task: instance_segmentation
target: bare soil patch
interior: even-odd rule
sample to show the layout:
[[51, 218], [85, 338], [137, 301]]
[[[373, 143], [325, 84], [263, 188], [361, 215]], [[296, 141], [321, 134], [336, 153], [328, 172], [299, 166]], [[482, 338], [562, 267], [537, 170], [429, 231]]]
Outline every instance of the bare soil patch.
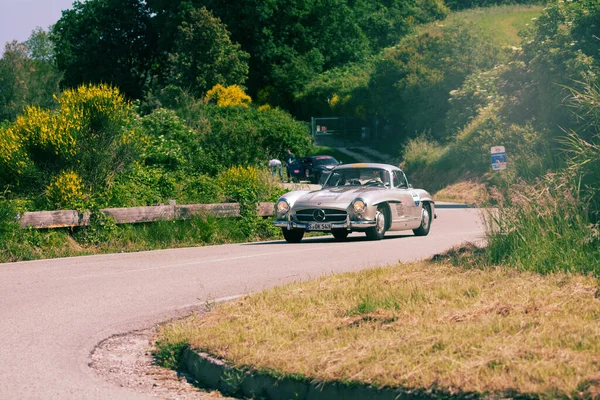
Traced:
[[99, 375], [112, 384], [129, 389], [135, 392], [161, 399], [198, 400], [228, 399], [234, 400], [230, 397], [224, 397], [217, 391], [207, 391], [197, 388], [189, 382], [186, 375], [156, 365], [152, 356], [156, 334], [156, 326], [140, 331], [134, 331], [126, 334], [113, 336], [99, 343], [92, 353], [90, 367]]

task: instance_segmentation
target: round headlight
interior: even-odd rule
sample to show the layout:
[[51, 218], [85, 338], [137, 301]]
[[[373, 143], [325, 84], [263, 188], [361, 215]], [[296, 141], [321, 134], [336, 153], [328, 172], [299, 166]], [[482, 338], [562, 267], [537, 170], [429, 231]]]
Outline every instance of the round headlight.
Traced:
[[356, 199], [353, 204], [353, 208], [356, 213], [362, 213], [365, 211], [366, 207], [366, 206], [365, 202], [361, 199]]
[[288, 212], [290, 208], [290, 207], [286, 200], [282, 199], [280, 199], [277, 203], [276, 207], [278, 212], [283, 214]]

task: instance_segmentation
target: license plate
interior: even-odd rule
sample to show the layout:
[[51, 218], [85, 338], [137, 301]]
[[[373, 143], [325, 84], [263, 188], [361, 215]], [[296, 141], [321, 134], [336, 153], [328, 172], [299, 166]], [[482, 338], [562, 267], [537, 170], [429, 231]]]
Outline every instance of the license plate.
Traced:
[[307, 230], [314, 231], [327, 231], [331, 230], [331, 224], [329, 223], [309, 223], [307, 229]]

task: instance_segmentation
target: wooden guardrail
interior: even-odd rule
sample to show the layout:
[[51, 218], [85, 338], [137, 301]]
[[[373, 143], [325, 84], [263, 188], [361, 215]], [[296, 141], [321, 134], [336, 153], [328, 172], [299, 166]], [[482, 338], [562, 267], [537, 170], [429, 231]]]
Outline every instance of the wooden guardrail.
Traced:
[[[195, 215], [210, 215], [216, 217], [238, 217], [240, 207], [238, 203], [203, 204], [183, 205], [177, 205], [173, 202], [168, 205], [126, 208], [109, 208], [99, 210], [104, 214], [113, 218], [117, 224], [153, 222], [160, 220], [176, 220], [185, 219]], [[58, 228], [84, 226], [89, 224], [90, 213], [82, 213], [72, 210], [59, 210], [55, 211], [24, 212], [18, 219], [21, 228]], [[272, 216], [274, 212], [274, 203], [264, 202], [258, 204], [258, 215], [265, 217]]]

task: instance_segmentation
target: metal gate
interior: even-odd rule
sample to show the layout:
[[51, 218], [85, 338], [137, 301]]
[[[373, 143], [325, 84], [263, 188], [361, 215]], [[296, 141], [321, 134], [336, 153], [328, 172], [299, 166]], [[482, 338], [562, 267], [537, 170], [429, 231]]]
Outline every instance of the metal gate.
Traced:
[[367, 141], [380, 139], [379, 124], [377, 117], [366, 118], [350, 117], [313, 117], [311, 120], [311, 133], [315, 144], [323, 146], [338, 147], [347, 147]]

